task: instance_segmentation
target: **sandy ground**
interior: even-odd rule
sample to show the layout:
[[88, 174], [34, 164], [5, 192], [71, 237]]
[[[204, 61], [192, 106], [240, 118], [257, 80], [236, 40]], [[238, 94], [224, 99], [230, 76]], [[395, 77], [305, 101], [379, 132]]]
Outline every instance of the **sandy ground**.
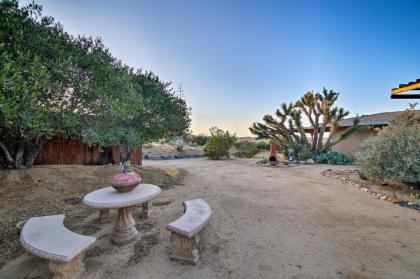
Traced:
[[[156, 143], [154, 143], [147, 145], [143, 146], [143, 155], [152, 156], [150, 157], [163, 156], [174, 156], [178, 154], [180, 154], [179, 153], [173, 145]], [[202, 155], [203, 153], [203, 147], [199, 146], [184, 145], [181, 154], [195, 154]]]
[[[89, 234], [97, 236], [98, 240], [86, 257], [87, 278], [311, 278], [420, 278], [420, 216], [418, 212], [379, 200], [366, 193], [339, 181], [322, 176], [320, 172], [332, 166], [312, 165], [282, 168], [259, 167], [255, 163], [258, 159], [236, 159], [220, 161], [211, 161], [204, 159], [165, 161], [146, 161], [145, 165], [180, 167], [189, 171], [182, 185], [163, 191], [159, 199], [170, 201], [168, 205], [155, 206], [152, 218], [138, 223], [141, 234], [137, 242], [120, 247], [112, 245], [109, 241], [111, 225], [100, 225], [95, 220], [95, 215], [88, 216], [81, 222], [94, 228]], [[203, 198], [207, 200], [214, 213], [211, 223], [201, 234], [201, 257], [198, 266], [190, 266], [170, 261], [168, 257], [169, 233], [165, 229], [165, 225], [182, 215], [181, 201], [194, 198]], [[23, 255], [3, 266], [0, 272], [0, 278], [32, 278], [45, 278], [48, 264], [29, 255]], [[344, 169], [353, 167], [337, 167], [332, 168]]]
[[[72, 230], [85, 234], [93, 234], [103, 230], [90, 222], [91, 216], [96, 210], [80, 204], [84, 195], [96, 189], [109, 185], [112, 178], [118, 171], [118, 166], [91, 166], [57, 165], [55, 166], [36, 166], [30, 169], [22, 170], [0, 170], [0, 268], [7, 262], [23, 253], [23, 249], [20, 247], [17, 233], [16, 224], [31, 217], [58, 214], [66, 214], [65, 225]], [[159, 186], [164, 190], [182, 183], [184, 172], [175, 168], [146, 167], [132, 166], [132, 170], [140, 174], [144, 183], [151, 183]]]

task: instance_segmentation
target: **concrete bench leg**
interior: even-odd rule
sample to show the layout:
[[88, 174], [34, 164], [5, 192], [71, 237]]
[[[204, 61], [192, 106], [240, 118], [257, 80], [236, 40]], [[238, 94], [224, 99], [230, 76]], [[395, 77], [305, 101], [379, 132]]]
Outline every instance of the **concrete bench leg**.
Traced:
[[142, 213], [140, 217], [140, 218], [145, 219], [149, 218], [151, 214], [152, 208], [152, 201], [149, 201], [142, 204]]
[[171, 232], [170, 240], [171, 244], [171, 250], [170, 259], [190, 264], [196, 265], [199, 259], [199, 253], [198, 248], [199, 242], [199, 238], [198, 234], [191, 238], [187, 238], [183, 236]]
[[109, 223], [110, 222], [109, 211], [111, 210], [107, 209], [100, 209], [99, 216], [99, 220], [101, 224], [105, 223]]
[[81, 278], [81, 276], [85, 269], [84, 268], [83, 260], [85, 252], [84, 252], [78, 256], [71, 261], [69, 262], [58, 262], [50, 261], [49, 266], [50, 271], [54, 274], [53, 279], [72, 279]]

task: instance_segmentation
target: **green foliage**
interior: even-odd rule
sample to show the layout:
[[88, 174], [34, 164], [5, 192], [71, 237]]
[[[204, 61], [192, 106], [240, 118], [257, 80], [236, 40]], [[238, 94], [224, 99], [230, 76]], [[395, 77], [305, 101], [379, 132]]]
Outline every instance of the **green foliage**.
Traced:
[[282, 153], [285, 157], [286, 158], [288, 158], [288, 154], [290, 148], [291, 149], [295, 151], [295, 159], [302, 161], [308, 160], [314, 156], [312, 151], [310, 145], [303, 143], [297, 143], [296, 142], [294, 146], [289, 146], [282, 144], [278, 144], [278, 142], [274, 140], [272, 142], [277, 145], [276, 146], [277, 150]]
[[229, 150], [232, 146], [236, 139], [235, 134], [232, 134], [228, 131], [224, 131], [213, 126], [210, 130], [210, 136], [206, 143], [204, 147], [204, 151], [206, 156], [211, 159], [218, 160], [224, 157], [229, 157]]
[[201, 134], [195, 135], [189, 135], [187, 138], [187, 140], [196, 145], [200, 146], [204, 146], [206, 144], [209, 137], [209, 136], [206, 135], [202, 133]]
[[74, 37], [64, 31], [62, 26], [51, 17], [42, 16], [41, 6], [34, 4], [19, 8], [18, 2], [13, 0], [0, 1], [0, 101], [0, 156], [4, 157], [9, 166], [17, 168], [24, 166], [30, 167], [33, 161], [47, 139], [55, 135], [81, 137], [86, 143], [107, 146], [119, 144], [124, 146], [137, 145], [164, 137], [170, 137], [183, 134], [190, 124], [190, 110], [184, 100], [173, 94], [170, 84], [160, 81], [158, 77], [150, 72], [136, 71], [112, 56], [101, 40], [82, 36]]
[[[299, 145], [310, 146], [310, 151], [314, 154], [324, 153], [330, 150], [337, 143], [357, 130], [358, 124], [358, 119], [356, 118], [352, 126], [346, 129], [340, 134], [338, 134], [338, 122], [350, 113], [342, 108], [334, 106], [339, 97], [339, 93], [334, 91], [323, 88], [321, 93], [308, 92], [294, 103], [283, 103], [276, 112], [274, 117], [268, 114], [263, 117], [263, 122], [256, 122], [250, 127], [250, 131], [254, 134], [258, 136], [258, 139], [269, 139], [274, 142], [284, 151], [290, 148], [294, 150], [299, 158]], [[312, 133], [311, 140], [308, 140], [307, 129], [303, 126], [302, 115], [306, 116], [311, 127]], [[328, 128], [330, 129], [330, 134], [324, 143], [324, 134]], [[309, 153], [304, 149], [305, 154], [301, 157], [307, 157]]]
[[318, 163], [322, 163], [336, 165], [345, 165], [352, 164], [352, 160], [351, 160], [343, 154], [335, 151], [327, 151], [329, 152], [319, 154], [314, 157], [314, 160]]
[[257, 140], [256, 145], [259, 150], [269, 150], [270, 148], [270, 144], [268, 142], [264, 141], [258, 141]]
[[264, 158], [262, 159], [258, 161], [257, 160], [257, 164], [262, 164], [262, 165], [270, 163], [268, 162], [270, 161], [266, 158]]
[[298, 152], [297, 155], [297, 160], [301, 161], [305, 161], [312, 158], [313, 157], [313, 153], [311, 150], [310, 146], [305, 144], [299, 144], [297, 147]]
[[377, 136], [367, 140], [362, 143], [361, 150], [355, 154], [356, 162], [362, 174], [368, 178], [383, 182], [397, 182], [412, 183], [420, 185], [420, 115], [413, 109], [408, 109], [392, 121], [391, 125], [379, 132]]
[[237, 150], [234, 154], [236, 157], [247, 158], [251, 158], [255, 156], [259, 151], [255, 142], [245, 141], [239, 141], [234, 144]]

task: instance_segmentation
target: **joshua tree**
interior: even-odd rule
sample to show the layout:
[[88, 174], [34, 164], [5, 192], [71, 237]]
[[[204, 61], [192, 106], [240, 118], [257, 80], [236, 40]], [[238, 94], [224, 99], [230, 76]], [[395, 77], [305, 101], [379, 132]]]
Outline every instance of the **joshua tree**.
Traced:
[[[303, 96], [296, 103], [282, 104], [280, 109], [276, 111], [276, 118], [270, 115], [265, 115], [263, 118], [264, 123], [256, 122], [250, 127], [250, 131], [259, 138], [270, 139], [274, 141], [284, 150], [291, 148], [298, 154], [304, 149], [308, 149], [314, 154], [325, 152], [331, 149], [332, 146], [351, 134], [357, 130], [359, 121], [356, 117], [352, 125], [337, 135], [338, 129], [338, 122], [350, 114], [342, 108], [334, 106], [340, 94], [334, 91], [323, 88], [322, 92], [314, 94], [311, 90]], [[309, 141], [302, 123], [302, 113], [307, 117], [311, 128], [312, 139]], [[327, 139], [323, 141], [324, 135], [327, 130], [328, 127], [330, 133]]]

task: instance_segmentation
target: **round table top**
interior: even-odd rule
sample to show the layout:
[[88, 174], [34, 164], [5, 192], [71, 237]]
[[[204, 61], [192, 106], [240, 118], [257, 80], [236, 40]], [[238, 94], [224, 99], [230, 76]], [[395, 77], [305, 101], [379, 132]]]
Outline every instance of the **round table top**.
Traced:
[[160, 187], [150, 184], [139, 184], [134, 190], [125, 193], [121, 193], [116, 190], [112, 187], [108, 187], [97, 190], [87, 194], [84, 198], [83, 201], [84, 204], [97, 208], [119, 208], [135, 206], [141, 205], [141, 204], [151, 200], [159, 195], [161, 191]]

